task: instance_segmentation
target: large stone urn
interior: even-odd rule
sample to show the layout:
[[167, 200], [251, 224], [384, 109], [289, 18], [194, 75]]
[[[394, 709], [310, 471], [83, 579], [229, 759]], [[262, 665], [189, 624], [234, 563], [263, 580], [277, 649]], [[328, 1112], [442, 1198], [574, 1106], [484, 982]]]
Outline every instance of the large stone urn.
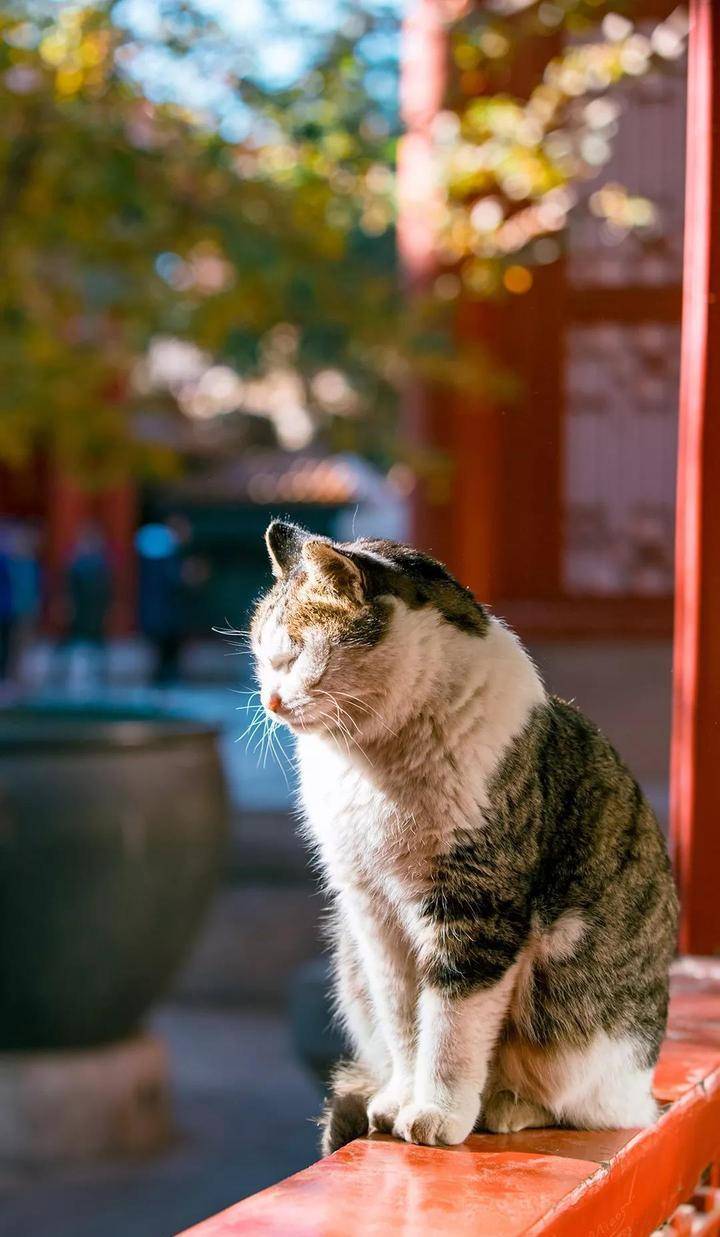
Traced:
[[[136, 1036], [147, 1099], [147, 1038], [137, 1034], [148, 1007], [164, 992], [189, 949], [218, 876], [225, 846], [227, 814], [223, 779], [213, 727], [149, 711], [125, 713], [79, 708], [13, 709], [0, 712], [0, 1054], [0, 1101], [8, 1099], [4, 1078], [10, 1069], [9, 1092], [17, 1091], [17, 1068], [37, 1070], [37, 1061], [60, 1061], [60, 1077], [70, 1082], [69, 1066], [80, 1061], [79, 1049], [98, 1051], [97, 1062], [109, 1062], [115, 1046], [122, 1046], [124, 1065], [112, 1065], [121, 1082], [132, 1074], [126, 1055]], [[3, 1150], [4, 1119], [0, 1117], [0, 1155]]]

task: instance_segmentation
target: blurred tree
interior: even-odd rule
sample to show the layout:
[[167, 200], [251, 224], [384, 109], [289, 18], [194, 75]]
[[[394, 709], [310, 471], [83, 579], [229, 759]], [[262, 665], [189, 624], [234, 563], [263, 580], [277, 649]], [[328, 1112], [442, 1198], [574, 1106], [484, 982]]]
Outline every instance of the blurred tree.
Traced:
[[[293, 5], [275, 2], [274, 25], [304, 50], [283, 72], [249, 35], [228, 27], [230, 8], [205, 0], [118, 0], [86, 7], [39, 0], [3, 0], [0, 4], [0, 240], [4, 272], [0, 287], [0, 459], [20, 467], [38, 447], [50, 450], [98, 482], [119, 468], [167, 470], [174, 460], [169, 418], [204, 429], [231, 421], [237, 410], [269, 416], [284, 444], [301, 446], [321, 427], [329, 442], [387, 459], [394, 449], [396, 397], [409, 368], [464, 385], [508, 383], [476, 349], [461, 356], [451, 339], [452, 296], [401, 304], [396, 277], [393, 226], [398, 7], [375, 0], [338, 0], [324, 27], [300, 28]], [[438, 129], [438, 154], [447, 172], [448, 206], [438, 245], [476, 295], [494, 295], [509, 261], [532, 260], [535, 237], [561, 229], [570, 209], [572, 185], [592, 164], [585, 138], [606, 139], [602, 97], [621, 74], [646, 72], [666, 43], [654, 47], [628, 25], [606, 29], [604, 40], [551, 57], [543, 80], [529, 99], [477, 93], [494, 89], [521, 38], [544, 27], [572, 29], [602, 16], [608, 6], [566, 1], [561, 5], [495, 1], [469, 7], [453, 31], [458, 91]], [[641, 224], [649, 206], [610, 187], [596, 202]]]
[[[323, 56], [292, 88], [270, 90], [248, 77], [239, 82], [225, 69], [227, 85], [246, 95], [261, 127], [244, 142], [224, 140], [208, 113], [150, 100], [131, 71], [134, 59], [149, 46], [112, 21], [114, 8], [5, 3], [0, 24], [0, 99], [4, 120], [0, 143], [0, 234], [5, 269], [0, 294], [0, 458], [21, 465], [37, 445], [48, 447], [98, 480], [118, 465], [169, 467], [173, 455], [160, 444], [151, 414], [177, 407], [197, 421], [241, 407], [273, 416], [290, 443], [312, 433], [300, 414], [340, 421], [360, 408], [376, 415], [354, 420], [368, 447], [384, 432], [404, 340], [388, 324], [401, 319], [395, 282], [391, 221], [393, 138], [387, 119], [369, 109], [350, 33], [336, 33]], [[167, 5], [159, 37], [176, 58], [203, 56], [216, 29], [185, 6]], [[193, 348], [156, 349], [156, 365], [137, 366], [153, 339], [184, 341]]]
[[[579, 202], [578, 183], [597, 178], [610, 157], [622, 112], [612, 92], [618, 82], [669, 69], [685, 55], [688, 15], [681, 5], [662, 21], [633, 23], [633, 0], [563, 0], [562, 4], [538, 0], [491, 0], [464, 6], [452, 28], [453, 86], [446, 113], [437, 120], [437, 153], [445, 174], [447, 209], [438, 240], [439, 252], [458, 269], [467, 290], [484, 298], [505, 290], [520, 294], [532, 286], [531, 265], [557, 257], [568, 218]], [[589, 198], [589, 208], [618, 240], [634, 228], [650, 242], [656, 239], [662, 225], [655, 204], [615, 183], [600, 184]], [[546, 64], [523, 98], [513, 92], [513, 68], [528, 40], [548, 44]]]

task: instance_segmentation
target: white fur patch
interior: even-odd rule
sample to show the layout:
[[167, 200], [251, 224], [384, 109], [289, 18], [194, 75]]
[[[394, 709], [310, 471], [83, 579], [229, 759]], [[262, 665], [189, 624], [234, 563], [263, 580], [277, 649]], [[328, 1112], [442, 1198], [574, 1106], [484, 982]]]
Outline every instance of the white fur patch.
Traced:
[[564, 1121], [579, 1128], [630, 1128], [652, 1124], [657, 1116], [657, 1106], [651, 1092], [653, 1071], [636, 1065], [641, 1047], [630, 1038], [612, 1039], [603, 1032], [599, 1032], [587, 1048], [568, 1051], [561, 1054], [562, 1064], [557, 1070], [555, 1080], [556, 1092], [549, 1107]]
[[[525, 726], [534, 707], [545, 699], [544, 689], [534, 666], [512, 633], [494, 619], [485, 638], [462, 633], [429, 608], [413, 611], [396, 601], [389, 632], [380, 644], [364, 653], [361, 665], [350, 665], [347, 678], [330, 663], [320, 687], [336, 697], [350, 733], [343, 739], [319, 732], [297, 736], [302, 799], [310, 830], [317, 843], [331, 884], [336, 887], [346, 880], [371, 878], [381, 895], [396, 903], [391, 884], [396, 879], [411, 881], [421, 862], [450, 847], [455, 831], [482, 825], [482, 811], [488, 804], [488, 784], [509, 746]], [[398, 871], [397, 858], [404, 847], [407, 863]]]
[[508, 1090], [523, 1098], [546, 1107], [556, 1120], [581, 1129], [630, 1128], [648, 1126], [657, 1118], [657, 1107], [651, 1091], [653, 1071], [637, 1064], [642, 1056], [642, 1046], [630, 1037], [611, 1038], [604, 1032], [598, 1032], [589, 1044], [581, 1048], [550, 1050], [534, 1050], [511, 1044], [503, 1046], [495, 1066], [492, 1090]]
[[566, 910], [545, 932], [540, 935], [537, 946], [537, 956], [546, 962], [569, 959], [575, 952], [586, 930], [586, 925], [581, 912], [574, 910]]

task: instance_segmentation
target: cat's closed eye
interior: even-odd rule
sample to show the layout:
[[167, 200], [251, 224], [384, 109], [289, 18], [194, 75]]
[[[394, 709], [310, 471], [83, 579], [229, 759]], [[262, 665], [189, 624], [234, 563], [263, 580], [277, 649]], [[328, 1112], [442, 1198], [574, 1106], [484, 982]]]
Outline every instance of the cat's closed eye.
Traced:
[[299, 649], [291, 652], [275, 655], [269, 658], [269, 664], [272, 669], [276, 671], [284, 671], [288, 670], [297, 662], [299, 655]]

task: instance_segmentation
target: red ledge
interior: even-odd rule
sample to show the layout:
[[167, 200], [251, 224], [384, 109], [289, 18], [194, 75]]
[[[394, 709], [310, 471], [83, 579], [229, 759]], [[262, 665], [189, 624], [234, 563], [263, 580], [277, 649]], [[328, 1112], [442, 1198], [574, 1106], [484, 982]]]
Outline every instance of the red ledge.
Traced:
[[669, 1031], [656, 1072], [654, 1092], [667, 1109], [652, 1130], [589, 1132], [553, 1129], [527, 1131], [512, 1135], [475, 1135], [459, 1148], [423, 1148], [378, 1136], [352, 1143], [330, 1157], [186, 1231], [184, 1237], [232, 1237], [241, 1233], [266, 1237], [381, 1237], [398, 1231], [414, 1237], [517, 1237], [521, 1234], [551, 1234], [555, 1237], [643, 1237], [669, 1218], [680, 1203], [690, 1198], [703, 1171], [720, 1153], [720, 964], [708, 960], [684, 959], [674, 973]]

